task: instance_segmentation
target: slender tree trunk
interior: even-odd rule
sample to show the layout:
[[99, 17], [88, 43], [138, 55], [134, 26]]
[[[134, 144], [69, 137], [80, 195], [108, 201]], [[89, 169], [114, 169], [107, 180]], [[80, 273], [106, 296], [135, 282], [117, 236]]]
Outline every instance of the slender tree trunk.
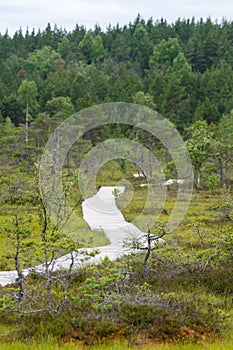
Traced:
[[144, 276], [148, 275], [147, 274], [147, 266], [148, 262], [151, 252], [151, 241], [150, 230], [148, 227], [147, 242], [147, 250], [145, 258], [143, 263], [144, 271]]
[[197, 176], [197, 185], [200, 186], [201, 179], [201, 175], [200, 171], [198, 171]]
[[153, 172], [153, 157], [152, 148], [151, 146], [150, 153], [150, 178], [152, 178]]
[[224, 169], [222, 159], [220, 156], [219, 161], [220, 174], [220, 178], [222, 182], [224, 179]]
[[14, 259], [15, 263], [15, 267], [18, 277], [18, 283], [19, 287], [18, 300], [19, 304], [23, 299], [24, 295], [24, 276], [21, 269], [20, 265], [20, 261], [19, 257], [21, 249], [20, 239], [19, 228], [19, 224], [18, 217], [16, 214], [15, 218], [16, 234], [16, 249]]
[[68, 151], [66, 159], [67, 159], [67, 173], [69, 177], [71, 174], [70, 158], [70, 152]]
[[25, 128], [25, 139], [26, 155], [26, 160], [28, 163], [28, 135], [29, 123], [28, 125], [29, 121], [29, 107], [28, 100], [27, 98], [26, 105], [26, 113]]

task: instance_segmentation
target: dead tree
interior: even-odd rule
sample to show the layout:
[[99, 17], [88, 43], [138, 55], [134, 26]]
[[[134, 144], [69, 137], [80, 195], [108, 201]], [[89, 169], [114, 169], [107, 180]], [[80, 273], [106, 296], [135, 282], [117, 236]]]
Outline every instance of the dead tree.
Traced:
[[[148, 271], [148, 261], [150, 257], [152, 251], [156, 249], [155, 245], [153, 243], [158, 242], [156, 243], [160, 243], [162, 238], [166, 233], [165, 229], [163, 227], [161, 234], [157, 236], [158, 235], [151, 234], [149, 224], [148, 227], [148, 233], [140, 237], [138, 241], [137, 248], [138, 249], [141, 251], [146, 251], [146, 254], [143, 263], [143, 270], [144, 276], [146, 276]], [[146, 238], [146, 244], [148, 244], [144, 247], [140, 246], [140, 241], [142, 238]]]

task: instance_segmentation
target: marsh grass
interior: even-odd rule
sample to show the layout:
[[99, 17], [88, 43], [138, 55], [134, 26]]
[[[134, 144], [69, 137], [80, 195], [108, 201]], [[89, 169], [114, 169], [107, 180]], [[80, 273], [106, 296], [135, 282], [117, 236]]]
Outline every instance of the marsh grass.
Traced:
[[[216, 191], [213, 195], [205, 191], [193, 193], [191, 202], [184, 219], [176, 230], [164, 237], [166, 244], [157, 246], [150, 257], [147, 277], [143, 273], [143, 263], [145, 252], [129, 255], [116, 262], [105, 261], [97, 266], [77, 271], [73, 276], [68, 298], [67, 310], [61, 315], [56, 317], [46, 314], [29, 315], [26, 317], [22, 315], [1, 313], [0, 342], [0, 349], [7, 350], [97, 349], [101, 350], [158, 349], [176, 350], [191, 349], [203, 349], [218, 350], [233, 349], [233, 340], [219, 340], [232, 333], [233, 306], [232, 301], [233, 283], [231, 235], [233, 230], [231, 222], [224, 220], [218, 212], [211, 209], [220, 201], [220, 192]], [[127, 221], [133, 221], [143, 209], [148, 188], [138, 186], [146, 180], [133, 178], [132, 174], [137, 171], [131, 166], [129, 171], [124, 174], [124, 178], [132, 183], [134, 190], [132, 200], [122, 211]], [[78, 219], [79, 229], [72, 228], [72, 234], [85, 246], [97, 246], [109, 244], [102, 231], [92, 232], [82, 218], [81, 206], [75, 209]], [[122, 180], [122, 174], [117, 162], [109, 162], [100, 171], [97, 177], [97, 190], [101, 185], [116, 186]], [[169, 189], [167, 193], [167, 200], [159, 218], [159, 225], [167, 223], [177, 198], [177, 189]], [[36, 291], [42, 285], [39, 276], [31, 276], [27, 281], [29, 287], [33, 286]], [[8, 244], [4, 236], [0, 234], [0, 256], [3, 257]], [[35, 237], [38, 232], [38, 223], [35, 211], [32, 215], [32, 230]], [[0, 216], [0, 224], [10, 222], [6, 209]], [[81, 195], [76, 187], [70, 197], [71, 204]], [[158, 233], [158, 225], [151, 227], [151, 233]], [[40, 294], [42, 304], [46, 297], [43, 290]], [[146, 211], [142, 220], [150, 217], [151, 213]], [[11, 266], [8, 259], [7, 265], [0, 266], [3, 270]], [[1, 298], [8, 289], [0, 289]], [[60, 294], [60, 289], [55, 287], [54, 292]], [[8, 339], [13, 339], [12, 343], [7, 343]], [[30, 207], [31, 213], [36, 208]]]
[[[27, 254], [27, 261], [30, 261], [30, 267], [40, 263], [40, 254], [37, 248], [38, 241], [41, 241], [41, 228], [39, 224], [39, 219], [35, 208], [31, 208], [24, 207], [18, 218], [22, 221], [21, 228], [28, 228], [30, 225], [30, 233], [27, 239], [24, 240], [24, 244], [29, 244], [34, 249], [28, 249]], [[79, 213], [76, 217], [76, 222], [74, 226], [71, 222], [69, 226], [69, 233], [63, 232], [65, 234], [73, 240], [79, 242], [79, 247], [96, 247], [110, 244], [110, 242], [102, 230], [98, 230], [92, 231], [88, 226]], [[4, 215], [0, 215], [0, 225], [1, 229], [0, 240], [0, 270], [15, 270], [13, 255], [14, 249], [14, 242], [10, 235], [5, 235], [5, 229], [10, 230], [12, 235], [15, 229], [14, 222], [14, 214], [10, 214], [10, 208], [9, 211], [9, 215], [6, 215], [7, 207], [2, 208], [0, 212], [4, 211]], [[28, 220], [28, 213], [30, 213], [30, 220]]]
[[62, 344], [46, 342], [38, 344], [39, 343], [34, 343], [24, 344], [19, 342], [7, 343], [0, 343], [1, 349], [4, 350], [137, 350], [141, 349], [146, 350], [201, 350], [205, 349], [210, 350], [233, 350], [233, 341], [229, 340], [226, 340], [222, 342], [218, 341], [214, 343], [196, 344], [185, 343], [177, 344], [154, 344], [148, 345], [144, 344], [137, 346], [130, 346], [118, 343], [119, 344], [111, 344], [101, 345], [90, 347], [83, 346], [77, 343], [70, 343]]

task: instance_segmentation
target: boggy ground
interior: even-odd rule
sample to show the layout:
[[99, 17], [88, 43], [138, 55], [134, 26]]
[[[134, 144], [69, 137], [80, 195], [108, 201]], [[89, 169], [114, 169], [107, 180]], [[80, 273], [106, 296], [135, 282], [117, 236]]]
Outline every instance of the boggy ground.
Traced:
[[[105, 259], [101, 264], [76, 271], [71, 277], [69, 290], [66, 294], [66, 303], [64, 309], [57, 308], [65, 297], [60, 284], [61, 276], [53, 275], [53, 285], [51, 297], [52, 309], [47, 310], [48, 296], [47, 290], [48, 282], [41, 275], [33, 274], [25, 280], [26, 298], [20, 302], [20, 309], [12, 296], [18, 291], [18, 284], [0, 289], [0, 309], [1, 315], [0, 338], [2, 349], [25, 349], [27, 343], [30, 349], [50, 349], [50, 343], [62, 345], [61, 349], [80, 349], [84, 347], [108, 348], [119, 349], [152, 346], [158, 349], [172, 346], [173, 349], [196, 349], [205, 347], [212, 349], [232, 349], [232, 342], [224, 339], [232, 334], [233, 306], [232, 308], [233, 276], [232, 260], [233, 256], [232, 223], [224, 218], [224, 213], [218, 205], [222, 201], [221, 190], [212, 195], [204, 190], [193, 193], [191, 205], [182, 223], [173, 233], [164, 236], [166, 244], [156, 246], [148, 260], [147, 273], [144, 272], [143, 265], [146, 252], [136, 253], [114, 262]], [[151, 228], [151, 232], [156, 234], [168, 219], [176, 198], [176, 190], [170, 190], [164, 210], [156, 227]], [[126, 220], [130, 219], [143, 202], [145, 188], [137, 187], [132, 202], [123, 210]]]

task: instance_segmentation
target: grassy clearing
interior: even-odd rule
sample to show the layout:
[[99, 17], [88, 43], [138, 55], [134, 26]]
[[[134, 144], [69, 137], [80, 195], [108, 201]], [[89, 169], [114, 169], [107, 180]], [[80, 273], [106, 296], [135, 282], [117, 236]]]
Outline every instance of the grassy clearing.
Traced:
[[233, 342], [229, 340], [228, 342], [227, 340], [222, 342], [210, 343], [206, 342], [201, 344], [194, 344], [184, 343], [173, 345], [175, 344], [162, 344], [144, 345], [134, 346], [134, 347], [122, 344], [118, 344], [100, 345], [92, 347], [85, 347], [79, 344], [71, 343], [61, 344], [51, 343], [47, 343], [35, 344], [37, 343], [23, 344], [18, 342], [8, 343], [0, 343], [1, 349], [4, 350], [88, 350], [138, 350], [143, 348], [143, 350], [198, 350], [202, 349], [213, 350], [233, 350]]

